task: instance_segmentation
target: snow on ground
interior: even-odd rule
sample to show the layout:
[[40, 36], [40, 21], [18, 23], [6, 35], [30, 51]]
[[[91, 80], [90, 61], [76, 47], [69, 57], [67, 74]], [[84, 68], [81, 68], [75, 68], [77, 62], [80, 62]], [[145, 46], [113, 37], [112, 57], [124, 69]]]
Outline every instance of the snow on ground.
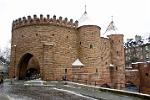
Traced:
[[149, 96], [150, 98], [150, 95], [149, 94], [145, 94], [141, 93], [128, 91], [124, 90], [121, 90], [109, 88], [102, 87], [91, 85], [87, 85], [79, 83], [71, 82], [69, 82], [67, 83], [74, 84], [82, 86], [95, 88], [104, 89], [112, 91], [115, 91], [124, 93], [128, 93], [131, 94], [129, 93], [138, 95]]
[[54, 89], [60, 91], [61, 91], [69, 93], [82, 97], [87, 98], [93, 100], [98, 100], [87, 96], [81, 95], [83, 94], [76, 93], [76, 92], [63, 89], [53, 88]]

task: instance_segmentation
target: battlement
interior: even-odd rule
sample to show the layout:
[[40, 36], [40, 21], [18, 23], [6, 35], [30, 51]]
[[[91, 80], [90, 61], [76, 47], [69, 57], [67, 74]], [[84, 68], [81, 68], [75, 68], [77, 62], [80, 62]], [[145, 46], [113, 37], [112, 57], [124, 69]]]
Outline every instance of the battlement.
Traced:
[[74, 23], [73, 20], [74, 19], [70, 19], [68, 22], [68, 18], [64, 18], [64, 20], [61, 16], [57, 19], [55, 15], [51, 18], [50, 19], [50, 15], [47, 15], [45, 18], [41, 13], [39, 18], [38, 19], [37, 15], [33, 15], [33, 18], [30, 16], [25, 17], [17, 19], [18, 20], [13, 21], [12, 26], [12, 30], [15, 29], [19, 28], [20, 27], [34, 25], [52, 25], [61, 26], [73, 28], [77, 28], [78, 27], [78, 23], [77, 19]]

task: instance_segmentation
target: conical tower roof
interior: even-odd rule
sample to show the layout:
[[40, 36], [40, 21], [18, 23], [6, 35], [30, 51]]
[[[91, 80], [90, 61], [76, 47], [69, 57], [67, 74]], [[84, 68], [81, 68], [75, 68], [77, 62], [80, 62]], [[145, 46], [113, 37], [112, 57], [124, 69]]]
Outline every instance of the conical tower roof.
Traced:
[[109, 24], [104, 34], [106, 35], [115, 34], [119, 34], [118, 30], [114, 23], [113, 18], [112, 20]]
[[78, 59], [76, 59], [72, 64], [72, 66], [84, 66], [83, 62], [82, 64], [81, 61]]
[[89, 25], [96, 25], [96, 24], [88, 15], [86, 9], [86, 5], [85, 7], [85, 11], [78, 21], [79, 22], [79, 26], [78, 24], [79, 28], [80, 26]]

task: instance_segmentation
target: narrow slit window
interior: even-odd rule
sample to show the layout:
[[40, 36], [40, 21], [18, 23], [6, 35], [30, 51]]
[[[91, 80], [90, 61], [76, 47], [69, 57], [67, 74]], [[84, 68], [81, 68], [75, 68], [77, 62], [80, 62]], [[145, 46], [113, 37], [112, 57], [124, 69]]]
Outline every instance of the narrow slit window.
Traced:
[[91, 43], [90, 46], [91, 50], [93, 47], [93, 45]]

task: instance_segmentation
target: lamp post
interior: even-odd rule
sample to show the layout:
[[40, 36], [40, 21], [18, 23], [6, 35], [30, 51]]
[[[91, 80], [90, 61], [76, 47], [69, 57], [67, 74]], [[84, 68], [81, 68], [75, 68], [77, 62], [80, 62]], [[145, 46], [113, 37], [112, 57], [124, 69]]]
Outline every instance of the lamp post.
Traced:
[[13, 45], [14, 49], [14, 73], [15, 73], [14, 77], [15, 79], [17, 75], [16, 74], [16, 45]]

